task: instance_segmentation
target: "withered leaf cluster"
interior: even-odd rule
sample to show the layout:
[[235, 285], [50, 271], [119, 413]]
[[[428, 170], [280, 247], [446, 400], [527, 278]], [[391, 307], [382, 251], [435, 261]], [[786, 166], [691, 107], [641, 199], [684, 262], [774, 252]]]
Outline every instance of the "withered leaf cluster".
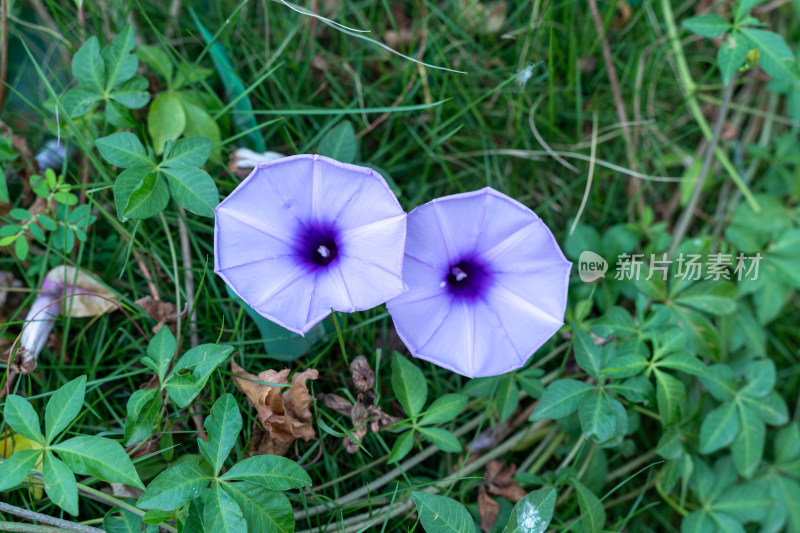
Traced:
[[526, 496], [526, 492], [515, 482], [510, 481], [515, 476], [516, 465], [496, 461], [492, 461], [487, 464], [483, 483], [479, 486], [478, 504], [480, 519], [481, 531], [488, 532], [494, 528], [499, 511], [500, 505], [489, 495], [501, 496], [514, 503]]
[[[248, 373], [232, 360], [232, 372], [239, 377], [234, 377], [235, 387], [247, 396], [248, 403], [256, 409], [256, 416], [260, 427], [255, 427], [249, 447], [252, 454], [268, 454], [285, 455], [293, 442], [298, 438], [307, 441], [317, 438], [312, 424], [310, 405], [313, 399], [309, 393], [306, 382], [317, 379], [319, 374], [315, 368], [293, 374], [291, 378], [291, 386], [285, 387], [279, 386], [289, 384], [289, 368], [280, 371], [266, 370], [256, 375]], [[267, 385], [256, 381], [276, 384]]]
[[357, 452], [363, 439], [369, 431], [377, 432], [388, 426], [400, 422], [399, 418], [384, 413], [379, 405], [375, 404], [376, 397], [373, 391], [375, 384], [375, 375], [365, 356], [358, 356], [351, 362], [350, 366], [356, 400], [355, 405], [344, 397], [334, 394], [320, 394], [319, 397], [323, 402], [325, 406], [338, 412], [345, 416], [350, 417], [353, 428], [350, 433], [343, 438], [343, 444], [347, 452], [353, 454]]

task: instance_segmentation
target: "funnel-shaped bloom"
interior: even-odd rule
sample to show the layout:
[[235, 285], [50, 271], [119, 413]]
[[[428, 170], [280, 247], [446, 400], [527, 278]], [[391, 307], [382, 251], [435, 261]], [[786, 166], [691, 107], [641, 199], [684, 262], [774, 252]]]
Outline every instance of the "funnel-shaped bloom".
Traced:
[[322, 156], [300, 155], [261, 164], [216, 208], [215, 243], [215, 270], [241, 298], [263, 316], [296, 333], [304, 334], [334, 310], [348, 312], [374, 307], [403, 292], [402, 269], [406, 227], [406, 215], [382, 177], [371, 169], [341, 163]]
[[416, 208], [408, 216], [408, 234], [403, 273], [410, 290], [386, 303], [397, 331], [413, 355], [469, 377], [498, 375], [523, 366], [530, 355], [562, 326], [571, 263], [566, 260], [548, 228], [532, 211], [509, 197], [490, 188], [441, 198]]

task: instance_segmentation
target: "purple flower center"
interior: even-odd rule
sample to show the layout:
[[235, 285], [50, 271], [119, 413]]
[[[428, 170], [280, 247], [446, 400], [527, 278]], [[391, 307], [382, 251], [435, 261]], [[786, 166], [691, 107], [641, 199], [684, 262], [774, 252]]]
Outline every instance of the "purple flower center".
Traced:
[[334, 226], [330, 224], [313, 224], [303, 228], [302, 232], [297, 238], [298, 246], [297, 251], [309, 264], [313, 268], [327, 266], [336, 260], [339, 254], [338, 237], [338, 232]]
[[491, 279], [489, 272], [485, 265], [478, 259], [472, 258], [470, 259], [462, 259], [456, 263], [451, 265], [446, 273], [445, 280], [442, 284], [447, 287], [448, 292], [455, 297], [473, 300], [483, 297], [490, 283]]

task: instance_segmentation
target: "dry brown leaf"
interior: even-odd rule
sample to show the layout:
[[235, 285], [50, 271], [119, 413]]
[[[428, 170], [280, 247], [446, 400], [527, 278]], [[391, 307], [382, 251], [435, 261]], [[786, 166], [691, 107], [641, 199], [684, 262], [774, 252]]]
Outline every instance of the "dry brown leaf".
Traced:
[[493, 529], [496, 523], [500, 507], [499, 503], [498, 503], [488, 495], [484, 486], [479, 486], [478, 507], [480, 519], [480, 526], [481, 530], [487, 533]]
[[337, 412], [346, 416], [350, 416], [353, 406], [352, 402], [347, 399], [335, 394], [327, 393], [329, 394], [317, 394], [318, 399], [322, 401], [325, 406]]
[[175, 326], [177, 319], [180, 315], [177, 311], [175, 304], [155, 299], [149, 295], [133, 302], [138, 306], [144, 310], [157, 324], [152, 329], [153, 333], [157, 333], [164, 325], [168, 325], [171, 331], [175, 334]]
[[370, 426], [371, 431], [378, 432], [384, 428], [395, 424], [401, 421], [401, 418], [389, 415], [382, 411], [381, 407], [377, 405], [371, 405], [367, 408], [371, 417]]
[[[311, 423], [310, 405], [312, 400], [306, 385], [307, 380], [314, 380], [318, 378], [318, 370], [308, 369], [293, 375], [291, 387], [281, 387], [280, 384], [288, 384], [289, 368], [278, 372], [271, 370], [263, 371], [257, 375], [248, 373], [234, 361], [231, 361], [232, 371], [238, 377], [234, 377], [234, 385], [247, 396], [248, 402], [257, 410], [257, 418], [265, 433], [254, 446], [251, 441], [251, 447], [257, 451], [269, 449], [269, 453], [285, 455], [294, 440], [301, 439], [308, 441], [317, 437]], [[252, 380], [277, 384], [275, 385], [266, 385], [262, 383], [256, 383]]]
[[492, 461], [486, 465], [486, 472], [484, 477], [486, 486], [489, 493], [503, 497], [514, 503], [526, 496], [527, 492], [516, 483], [511, 481], [515, 473], [516, 467], [515, 465], [497, 461]]
[[118, 303], [108, 300], [116, 298], [115, 294], [86, 272], [71, 266], [57, 266], [49, 271], [45, 279], [60, 285], [66, 284], [69, 293], [74, 291], [77, 295], [64, 300], [62, 307], [64, 311], [77, 318], [97, 316], [118, 307]]
[[357, 391], [361, 392], [365, 392], [371, 389], [375, 386], [375, 375], [373, 370], [372, 370], [366, 357], [362, 355], [355, 357], [350, 366], [354, 385]]
[[353, 454], [359, 450], [360, 445], [367, 433], [368, 429], [367, 421], [369, 417], [368, 411], [363, 402], [363, 395], [359, 394], [355, 405], [353, 405], [350, 415], [353, 427], [350, 435], [346, 435], [343, 440], [345, 449], [348, 453]]

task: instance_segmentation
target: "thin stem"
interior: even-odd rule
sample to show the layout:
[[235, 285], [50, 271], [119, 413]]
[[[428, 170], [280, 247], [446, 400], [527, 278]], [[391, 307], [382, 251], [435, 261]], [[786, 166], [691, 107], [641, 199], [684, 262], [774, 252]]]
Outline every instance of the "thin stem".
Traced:
[[50, 526], [56, 526], [56, 528], [49, 527], [45, 529], [38, 525], [13, 523], [16, 526], [29, 526], [36, 529], [6, 529], [5, 525], [12, 524], [11, 522], [6, 522], [0, 523], [0, 531], [62, 531], [67, 530], [85, 533], [103, 533], [100, 529], [72, 522], [29, 510], [14, 506], [8, 503], [0, 502], [0, 512], [18, 516], [27, 520], [37, 521]]
[[2, 50], [0, 50], [0, 112], [3, 109], [5, 100], [7, 67], [8, 59], [8, 0], [0, 0], [0, 23], [2, 34]]
[[192, 260], [190, 243], [187, 228], [184, 221], [186, 213], [183, 207], [179, 207], [179, 212], [178, 221], [179, 237], [181, 249], [182, 263], [184, 271], [184, 288], [186, 292], [187, 304], [190, 311], [189, 324], [189, 329], [190, 347], [196, 347], [199, 343], [199, 336], [197, 330], [197, 311], [194, 304], [194, 294], [195, 290], [194, 281], [194, 274], [192, 270]]
[[[0, 531], [13, 532], [20, 532], [25, 533], [29, 532], [34, 533], [62, 533], [71, 531], [73, 530], [67, 529], [40, 525], [15, 522], [10, 522], [0, 521]], [[96, 531], [102, 531], [102, 530], [91, 528]]]
[[735, 86], [736, 75], [734, 75], [724, 89], [722, 104], [719, 109], [711, 140], [710, 141], [691, 197], [680, 217], [674, 231], [668, 257], [673, 257], [691, 222], [701, 194], [716, 149], [719, 142], [725, 119]]
[[160, 214], [160, 218], [162, 222], [167, 240], [172, 262], [175, 287], [175, 306], [177, 311], [176, 326], [176, 343], [180, 351], [181, 321], [181, 303], [180, 298], [179, 275], [177, 255], [176, 250], [167, 221], [162, 210]]

